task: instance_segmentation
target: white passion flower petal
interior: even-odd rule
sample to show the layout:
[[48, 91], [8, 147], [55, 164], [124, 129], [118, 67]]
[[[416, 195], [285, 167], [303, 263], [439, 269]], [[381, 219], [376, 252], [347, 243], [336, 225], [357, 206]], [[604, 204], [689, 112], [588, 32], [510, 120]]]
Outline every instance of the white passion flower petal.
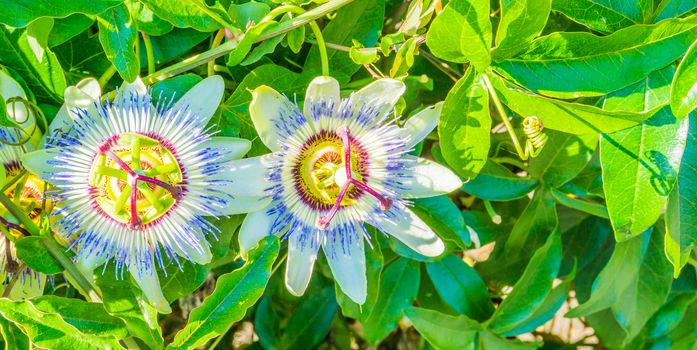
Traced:
[[196, 146], [196, 150], [207, 153], [210, 157], [221, 157], [219, 159], [234, 160], [242, 158], [251, 148], [251, 142], [245, 139], [229, 137], [211, 137], [210, 139]]
[[427, 107], [408, 119], [401, 130], [402, 137], [407, 141], [406, 148], [412, 148], [428, 136], [431, 131], [438, 125], [439, 118], [442, 110], [443, 102], [440, 102], [432, 106]]
[[303, 108], [303, 112], [306, 119], [317, 128], [325, 126], [326, 122], [325, 118], [337, 115], [341, 100], [340, 95], [340, 89], [338, 81], [332, 77], [321, 76], [313, 79], [307, 88]]
[[148, 301], [159, 313], [168, 314], [172, 312], [171, 307], [162, 292], [158, 276], [155, 269], [151, 269], [139, 268], [140, 265], [135, 263], [131, 263], [129, 269], [131, 274]]
[[243, 196], [237, 195], [232, 197], [225, 204], [216, 209], [223, 214], [220, 215], [234, 215], [255, 212], [266, 207], [270, 204], [271, 198], [256, 196]]
[[360, 109], [364, 107], [371, 107], [376, 109], [372, 122], [374, 124], [381, 122], [391, 112], [401, 96], [405, 93], [406, 87], [402, 81], [389, 78], [382, 78], [371, 83], [351, 95], [350, 99], [352, 111], [350, 111], [352, 116], [356, 117], [361, 113]]
[[364, 247], [364, 238], [359, 232], [363, 230], [357, 230], [354, 225], [342, 234], [341, 236], [334, 231], [326, 237], [323, 247], [323, 251], [326, 257], [333, 276], [341, 289], [351, 300], [360, 305], [364, 304], [367, 296], [366, 261]]
[[446, 194], [454, 191], [463, 186], [463, 184], [459, 177], [450, 169], [433, 161], [419, 157], [407, 156], [411, 161], [409, 166], [412, 168], [409, 176], [404, 179], [402, 183], [403, 187], [403, 194], [405, 198], [420, 198], [429, 197]]
[[[0, 68], [0, 95], [6, 101], [14, 97], [19, 97], [26, 100], [26, 94], [20, 84], [13, 79], [6, 71]], [[26, 122], [29, 118], [29, 112], [23, 103], [15, 103], [14, 106], [10, 103], [6, 103], [7, 114], [17, 123], [22, 124]]]
[[303, 295], [309, 283], [320, 244], [317, 234], [300, 229], [290, 233], [288, 240], [288, 256], [286, 264], [285, 284], [288, 290], [292, 295], [299, 296]]
[[292, 112], [299, 113], [294, 111], [298, 108], [291, 103], [287, 98], [268, 86], [263, 85], [252, 91], [252, 101], [249, 106], [250, 116], [257, 132], [262, 142], [272, 151], [280, 151], [279, 137], [283, 131], [278, 129], [283, 127], [287, 121], [287, 115]]
[[385, 215], [380, 215], [372, 218], [371, 222], [380, 230], [396, 238], [416, 252], [427, 257], [435, 257], [441, 255], [444, 251], [444, 243], [433, 231], [428, 225], [424, 222], [411, 210], [401, 205], [391, 208]]
[[238, 239], [239, 239], [240, 253], [243, 257], [250, 251], [265, 237], [272, 234], [272, 226], [277, 216], [268, 213], [268, 206], [255, 212], [249, 213], [245, 218], [240, 228]]
[[86, 110], [89, 115], [96, 115], [97, 111], [97, 105], [101, 95], [101, 89], [97, 80], [93, 78], [86, 78], [77, 83], [76, 85], [67, 87], [64, 93], [64, 103], [50, 124], [47, 133], [42, 141], [42, 145], [47, 142], [47, 137], [53, 135], [58, 129], [62, 132], [68, 132], [73, 121], [79, 118], [78, 113], [81, 110]]
[[186, 107], [200, 118], [202, 124], [206, 125], [211, 119], [218, 107], [222, 99], [225, 87], [223, 78], [219, 76], [215, 75], [204, 79], [195, 85], [181, 97], [173, 107], [173, 109]]
[[231, 161], [228, 167], [217, 174], [211, 176], [212, 180], [224, 182], [225, 186], [220, 189], [233, 196], [239, 195], [242, 196], [264, 196], [266, 190], [269, 185], [266, 179], [269, 172], [269, 168], [272, 164], [270, 155], [261, 156]]
[[130, 83], [126, 81], [123, 82], [118, 90], [121, 95], [125, 96], [129, 96], [133, 95], [141, 97], [147, 95], [147, 87], [142, 80], [139, 75], [134, 81]]
[[54, 185], [58, 183], [58, 181], [54, 180], [52, 175], [55, 173], [55, 158], [59, 154], [56, 150], [44, 149], [26, 153], [22, 155], [21, 160], [23, 167], [28, 171], [44, 179], [45, 181]]

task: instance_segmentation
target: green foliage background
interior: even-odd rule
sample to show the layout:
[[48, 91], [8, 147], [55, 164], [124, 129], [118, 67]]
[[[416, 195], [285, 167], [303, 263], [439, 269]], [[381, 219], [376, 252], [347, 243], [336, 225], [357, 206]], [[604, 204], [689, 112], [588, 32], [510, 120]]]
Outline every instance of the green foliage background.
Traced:
[[[697, 347], [697, 116], [690, 112], [697, 106], [697, 3], [693, 0], [448, 0], [371, 0], [287, 1], [308, 9], [305, 14], [259, 23], [281, 1], [179, 0], [7, 0], [0, 7], [0, 63], [19, 81], [50, 121], [62, 104], [64, 90], [86, 77], [98, 77], [104, 92], [141, 75], [155, 93], [181, 94], [208, 74], [220, 74], [226, 81], [226, 97], [213, 120], [222, 135], [253, 139], [252, 156], [265, 153], [248, 116], [249, 90], [264, 83], [290, 96], [302, 96], [308, 82], [320, 73], [320, 54], [307, 22], [317, 20], [328, 46], [330, 73], [340, 81], [344, 92], [358, 89], [379, 75], [403, 79], [409, 88], [397, 108], [398, 115], [409, 116], [424, 106], [445, 101], [438, 129], [415, 151], [449, 166], [467, 182], [461, 190], [447, 196], [415, 200], [415, 210], [447, 243], [447, 254], [435, 259], [419, 257], [396, 240], [371, 231], [373, 249], [367, 250], [369, 295], [361, 308], [336, 289], [327, 265], [321, 260], [305, 297], [294, 298], [284, 289], [282, 271], [284, 243], [269, 237], [244, 262], [238, 255], [236, 232], [243, 218], [236, 216], [214, 222], [223, 232], [213, 246], [214, 260], [205, 267], [186, 263], [181, 271], [172, 266], [160, 275], [164, 293], [175, 309], [171, 315], [157, 315], [130, 280], [117, 280], [111, 267], [94, 277], [104, 303], [87, 302], [61, 274], [63, 267], [48, 254], [37, 236], [18, 241], [18, 255], [32, 268], [56, 276], [43, 297], [22, 301], [0, 300], [0, 330], [6, 349], [171, 348], [345, 349], [374, 347], [385, 349], [464, 349], [571, 348], [583, 344], [616, 349], [693, 349]], [[511, 141], [512, 132], [525, 149], [524, 117], [539, 116], [548, 140], [537, 157], [521, 157]], [[550, 326], [574, 318], [573, 326], [562, 331]], [[224, 40], [226, 27], [233, 40]]]

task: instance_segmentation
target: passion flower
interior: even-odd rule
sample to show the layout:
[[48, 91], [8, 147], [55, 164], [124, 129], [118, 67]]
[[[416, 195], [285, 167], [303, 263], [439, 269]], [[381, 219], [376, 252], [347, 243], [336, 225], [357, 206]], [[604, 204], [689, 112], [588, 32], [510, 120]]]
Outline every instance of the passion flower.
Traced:
[[367, 296], [364, 239], [369, 237], [364, 225], [368, 224], [400, 240], [412, 249], [426, 256], [438, 256], [444, 251], [444, 244], [426, 224], [409, 209], [409, 198], [427, 197], [451, 192], [461, 186], [461, 181], [452, 171], [432, 161], [408, 155], [410, 151], [437, 125], [441, 104], [425, 109], [408, 120], [402, 129], [388, 119], [405, 88], [404, 84], [397, 80], [381, 79], [341, 100], [338, 82], [334, 78], [318, 77], [308, 87], [302, 111], [285, 97], [267, 86], [261, 86], [254, 90], [250, 110], [251, 118], [262, 141], [273, 153], [237, 161], [227, 171], [216, 175], [217, 179], [230, 181], [231, 191], [246, 196], [272, 199], [268, 206], [247, 216], [241, 227], [240, 244], [243, 250], [249, 249], [266, 235], [275, 234], [288, 240], [288, 257], [286, 272], [286, 287], [294, 295], [302, 295], [308, 285], [319, 248], [323, 250], [335, 279], [343, 291], [355, 302], [362, 304]]
[[160, 96], [158, 104], [152, 105], [152, 97], [140, 80], [119, 90], [113, 101], [94, 102], [90, 108], [76, 108], [62, 118], [69, 124], [67, 128], [51, 128], [57, 132], [46, 142], [50, 148], [27, 155], [24, 159], [28, 168], [56, 186], [57, 190], [52, 195], [57, 203], [55, 228], [69, 239], [75, 236], [76, 262], [82, 270], [89, 271], [109, 261], [115, 262], [117, 272], [128, 269], [148, 299], [161, 312], [171, 312], [170, 308], [161, 291], [155, 266], [171, 262], [179, 263], [179, 257], [201, 264], [210, 262], [211, 254], [206, 236], [219, 232], [206, 218], [245, 212], [265, 206], [268, 200], [242, 198], [231, 192], [227, 181], [216, 179], [216, 175], [231, 166], [231, 160], [241, 158], [250, 148], [250, 141], [235, 138], [214, 137], [207, 126], [223, 95], [224, 85], [222, 77], [214, 76], [201, 81], [174, 104]]

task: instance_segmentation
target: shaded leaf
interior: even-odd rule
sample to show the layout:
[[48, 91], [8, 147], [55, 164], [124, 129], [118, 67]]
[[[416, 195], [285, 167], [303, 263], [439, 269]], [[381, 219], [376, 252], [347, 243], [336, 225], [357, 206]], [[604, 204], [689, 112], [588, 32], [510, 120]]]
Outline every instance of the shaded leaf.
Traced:
[[511, 57], [524, 50], [529, 43], [541, 33], [547, 22], [552, 6], [553, 0], [501, 0], [501, 19], [497, 30], [496, 41], [496, 47], [492, 54], [496, 60]]
[[334, 289], [330, 286], [324, 288], [317, 293], [312, 293], [296, 308], [288, 321], [288, 325], [284, 331], [283, 335], [280, 340], [280, 349], [303, 349], [314, 348], [329, 332], [338, 307], [334, 297]]
[[429, 277], [439, 294], [448, 305], [459, 314], [463, 314], [475, 320], [484, 321], [490, 317], [494, 310], [493, 305], [488, 295], [486, 286], [476, 271], [456, 256], [451, 254], [441, 260], [425, 264]]
[[489, 114], [489, 96], [480, 76], [476, 75], [473, 69], [469, 69], [464, 77], [460, 79], [448, 94], [444, 103], [438, 126], [441, 150], [444, 158], [456, 173], [463, 178], [476, 178], [480, 170], [486, 163], [490, 145], [490, 138], [491, 118]]
[[368, 317], [363, 320], [366, 341], [372, 344], [376, 344], [382, 340], [396, 327], [404, 312], [411, 304], [418, 292], [418, 288], [420, 279], [420, 272], [418, 263], [408, 259], [398, 259], [384, 270], [381, 276], [379, 292], [376, 304], [381, 306], [378, 308], [374, 308]]

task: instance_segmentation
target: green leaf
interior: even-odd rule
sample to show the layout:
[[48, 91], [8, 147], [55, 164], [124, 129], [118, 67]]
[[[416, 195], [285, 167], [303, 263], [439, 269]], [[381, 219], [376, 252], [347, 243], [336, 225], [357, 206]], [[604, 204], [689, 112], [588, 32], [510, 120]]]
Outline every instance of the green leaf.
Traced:
[[446, 240], [455, 243], [460, 249], [467, 249], [470, 244], [470, 237], [459, 209], [446, 195], [414, 199], [414, 207], [409, 208], [434, 230], [439, 237]]
[[66, 87], [65, 77], [61, 65], [56, 56], [47, 46], [48, 37], [53, 23], [53, 19], [43, 18], [33, 22], [24, 30], [16, 29], [12, 30], [0, 25], [0, 63], [11, 67], [25, 80], [37, 98], [63, 104], [63, 93]]
[[0, 14], [0, 22], [9, 26], [19, 28], [27, 26], [29, 23], [40, 17], [65, 17], [75, 13], [80, 13], [90, 15], [96, 15], [112, 7], [120, 4], [124, 0], [75, 0], [59, 2], [51, 2], [50, 5], [42, 1], [28, 0], [17, 0], [4, 3], [3, 10]]
[[544, 306], [546, 300], [552, 289], [552, 284], [557, 275], [561, 265], [562, 252], [561, 247], [561, 235], [558, 229], [555, 229], [548, 238], [546, 243], [534, 253], [521, 278], [513, 287], [512, 291], [499, 306], [489, 322], [489, 328], [496, 333], [507, 336], [517, 334], [530, 318], [535, 318], [537, 310]]
[[228, 10], [228, 12], [233, 24], [240, 30], [244, 30], [251, 24], [257, 24], [269, 13], [270, 9], [269, 5], [251, 0], [251, 1], [241, 4], [231, 4]]
[[685, 148], [678, 173], [677, 183], [668, 198], [665, 218], [666, 226], [665, 248], [668, 259], [674, 266], [674, 274], [676, 278], [687, 262], [691, 252], [697, 247], [697, 127], [697, 117], [694, 113], [689, 116], [689, 129]]
[[152, 90], [153, 102], [157, 103], [160, 96], [167, 98], [167, 100], [172, 99], [172, 102], [177, 102], [185, 93], [202, 80], [202, 78], [193, 74], [183, 74], [172, 78], [157, 82], [151, 86]]
[[338, 306], [334, 298], [334, 289], [329, 286], [316, 293], [311, 294], [296, 308], [288, 321], [287, 326], [280, 340], [280, 349], [303, 349], [314, 348], [318, 343], [324, 339], [329, 332], [335, 315], [337, 311]]
[[675, 74], [675, 67], [671, 65], [653, 72], [643, 79], [620, 90], [611, 93], [601, 98], [601, 102], [597, 103], [605, 110], [612, 111], [646, 112], [665, 105], [669, 102], [671, 80]]
[[681, 62], [673, 79], [670, 92], [670, 103], [671, 109], [677, 118], [684, 118], [689, 113], [697, 107], [697, 39], [685, 54]]
[[670, 275], [671, 267], [664, 257], [663, 248], [663, 233], [658, 225], [652, 234], [650, 229], [640, 236], [624, 242], [617, 243], [614, 251], [610, 260], [600, 273], [593, 284], [593, 291], [589, 300], [567, 313], [566, 317], [576, 317], [590, 315], [609, 308], [623, 331], [621, 335], [625, 343], [632, 339], [667, 299], [672, 279]]
[[486, 276], [510, 284], [517, 280], [537, 249], [549, 241], [550, 233], [553, 233], [558, 224], [558, 219], [554, 202], [546, 191], [538, 190], [528, 204], [516, 222], [504, 243], [497, 243], [498, 247], [494, 252], [494, 259], [490, 259], [479, 266], [480, 272]]
[[133, 285], [132, 281], [126, 281], [118, 279], [113, 267], [109, 267], [103, 274], [97, 274], [95, 277], [95, 282], [102, 292], [102, 298], [104, 303], [104, 307], [108, 313], [124, 321], [129, 332], [134, 336], [139, 338], [153, 349], [160, 349], [164, 347], [164, 342], [161, 329], [157, 322], [157, 312], [150, 304], [144, 301], [141, 291]]
[[[374, 47], [377, 42], [382, 30], [385, 8], [384, 0], [355, 0], [340, 8], [333, 19], [322, 29], [322, 34], [326, 42], [352, 47], [354, 39], [365, 47]], [[329, 69], [332, 75], [342, 84], [348, 81], [353, 74], [361, 68], [354, 64], [348, 53], [328, 48]], [[318, 48], [314, 44], [304, 64], [304, 71], [318, 73], [320, 69], [320, 57]]]
[[[289, 47], [293, 53], [299, 53], [305, 40], [305, 27], [303, 26], [291, 31], [287, 35], [287, 42]], [[356, 61], [350, 50], [349, 54], [354, 62]]]
[[[188, 28], [176, 28], [161, 36], [154, 36], [150, 37], [153, 50], [153, 54], [156, 64], [162, 64], [177, 58], [205, 40], [209, 38], [210, 34], [192, 29]], [[147, 58], [143, 40], [140, 40], [140, 61], [144, 66], [147, 62]]]
[[604, 37], [598, 37], [589, 33], [575, 32], [562, 32], [549, 35], [534, 41], [527, 51], [515, 58], [498, 63], [497, 68], [520, 84], [531, 90], [554, 97], [565, 98], [603, 95], [631, 84], [643, 78], [653, 71], [666, 66], [682, 55], [693, 42], [697, 33], [697, 15], [688, 18], [663, 21], [655, 25], [629, 27]]
[[66, 298], [48, 295], [32, 299], [31, 302], [40, 312], [58, 314], [68, 323], [80, 330], [83, 333], [96, 336], [105, 336], [112, 335], [118, 338], [122, 338], [127, 335], [127, 331], [124, 322], [117, 318], [112, 316], [106, 312], [102, 304], [88, 302], [77, 299]]
[[54, 20], [54, 25], [49, 35], [48, 42], [48, 47], [55, 47], [69, 40], [82, 32], [88, 28], [94, 23], [95, 19], [79, 13], [75, 13], [65, 18], [59, 18]]
[[496, 38], [496, 47], [492, 54], [496, 60], [512, 57], [526, 48], [532, 40], [540, 34], [545, 26], [551, 10], [552, 4], [552, 0], [501, 0], [501, 17], [497, 31]]
[[135, 54], [134, 47], [137, 35], [137, 29], [134, 25], [129, 11], [125, 4], [121, 4], [101, 14], [96, 18], [99, 26], [99, 38], [108, 59], [110, 60], [124, 80], [128, 82], [133, 82], [139, 74], [138, 59]]
[[599, 138], [597, 134], [574, 135], [552, 130], [548, 130], [544, 132], [549, 138], [546, 144], [539, 155], [535, 158], [530, 159], [529, 164], [529, 170], [531, 175], [539, 179], [552, 187], [559, 187], [575, 177], [583, 170], [590, 159], [597, 146]]
[[[277, 46], [285, 37], [284, 35], [279, 35], [272, 38], [268, 39], [264, 41], [254, 48], [240, 64], [244, 66], [245, 65], [249, 65], [257, 62], [261, 59], [267, 54], [274, 52]], [[271, 30], [279, 24], [275, 23], [269, 26], [264, 29], [266, 31]]]
[[112, 335], [106, 336], [96, 336], [85, 333], [80, 329], [70, 323], [58, 314], [51, 312], [45, 312], [40, 310], [30, 301], [24, 301], [14, 302], [4, 298], [0, 300], [0, 313], [6, 319], [21, 327], [31, 339], [33, 344], [42, 348], [55, 349], [73, 349], [77, 350], [90, 349], [124, 349], [120, 345], [117, 338]]
[[406, 315], [413, 324], [417, 331], [432, 345], [437, 349], [475, 349], [477, 333], [481, 330], [481, 326], [476, 322], [464, 316], [455, 316], [447, 315], [431, 310], [416, 307], [412, 307], [406, 310]]
[[28, 337], [18, 326], [6, 319], [0, 317], [0, 332], [5, 342], [3, 349], [8, 350], [31, 350], [31, 343]]
[[688, 120], [676, 120], [667, 107], [650, 119], [637, 126], [610, 134], [603, 134], [600, 143], [600, 158], [603, 171], [603, 185], [609, 214], [617, 240], [621, 241], [640, 234], [653, 224], [658, 218], [662, 211], [668, 196], [676, 181], [681, 158], [685, 145], [688, 129]]
[[483, 321], [489, 318], [494, 311], [493, 305], [488, 295], [487, 289], [478, 273], [471, 267], [463, 262], [461, 258], [451, 254], [439, 261], [425, 263], [428, 274], [436, 289], [444, 301], [454, 310], [459, 314], [463, 314], [471, 318], [479, 321]]
[[524, 196], [538, 186], [538, 182], [534, 179], [521, 177], [513, 173], [505, 167], [490, 160], [488, 160], [476, 178], [468, 182], [463, 186], [463, 190], [471, 194], [476, 197], [488, 200], [503, 201], [516, 199]]
[[[580, 23], [595, 31], [606, 34], [611, 33], [623, 28], [636, 24], [636, 21], [612, 7], [605, 4], [609, 1], [603, 0], [553, 0], [552, 5], [552, 10], [560, 12], [576, 22]], [[624, 3], [628, 4], [636, 3], [632, 1]]]
[[490, 65], [491, 61], [490, 51], [492, 39], [492, 27], [489, 17], [489, 1], [483, 0], [452, 0], [433, 21], [427, 34], [426, 43], [434, 55], [444, 60], [463, 63], [469, 60], [480, 73]]
[[677, 293], [670, 296], [668, 300], [652, 317], [648, 322], [646, 326], [648, 336], [652, 338], [657, 338], [666, 334], [676, 327], [684, 317], [687, 310], [690, 305], [697, 301], [697, 293]]
[[166, 266], [166, 274], [160, 274], [161, 288], [165, 297], [168, 301], [174, 301], [183, 296], [190, 295], [204, 283], [209, 272], [208, 267], [187, 261], [181, 261], [181, 268], [176, 264], [170, 264]]
[[377, 54], [377, 48], [365, 48], [351, 47], [349, 50], [349, 55], [352, 61], [357, 64], [363, 65], [372, 63], [376, 61], [378, 57]]
[[49, 253], [41, 242], [48, 237], [28, 236], [15, 241], [15, 245], [17, 257], [24, 262], [32, 269], [38, 272], [50, 275], [60, 273], [64, 271], [63, 266]]
[[690, 0], [667, 0], [661, 2], [656, 11], [657, 15], [655, 20], [659, 21], [670, 18], [676, 18], [693, 10], [697, 8], [697, 4]]
[[447, 350], [454, 349], [472, 349], [492, 350], [505, 349], [514, 350], [533, 349], [537, 347], [533, 344], [528, 344], [517, 341], [509, 341], [485, 329], [475, 321], [469, 319], [465, 316], [452, 316], [443, 314], [436, 311], [424, 309], [416, 307], [411, 307], [406, 311], [406, 315], [412, 322], [417, 331], [432, 345], [437, 349]]
[[417, 262], [407, 259], [402, 258], [389, 265], [383, 272], [381, 276], [378, 298], [376, 304], [380, 306], [373, 309], [369, 316], [363, 320], [365, 336], [366, 341], [372, 344], [376, 344], [385, 338], [395, 328], [402, 317], [404, 312], [411, 304], [415, 298], [418, 292], [420, 277], [420, 270]]
[[490, 75], [490, 80], [499, 97], [504, 104], [522, 117], [536, 116], [543, 120], [545, 128], [556, 130], [576, 135], [598, 133], [607, 133], [628, 128], [637, 125], [650, 117], [660, 110], [660, 106], [645, 112], [613, 111], [606, 111], [596, 107], [577, 103], [566, 102], [537, 95], [522, 90], [500, 78]]
[[155, 36], [161, 36], [171, 31], [173, 27], [170, 23], [164, 20], [157, 15], [149, 8], [144, 4], [138, 1], [132, 0], [126, 2], [127, 5], [138, 30], [148, 35]]
[[180, 1], [158, 0], [140, 0], [146, 5], [156, 14], [176, 27], [183, 28], [193, 28], [199, 31], [206, 32], [210, 32], [218, 29], [224, 26], [232, 27], [232, 20], [225, 10], [218, 4], [212, 7], [207, 5], [205, 1], [201, 0], [184, 0]]
[[469, 69], [464, 77], [460, 79], [448, 94], [445, 100], [438, 126], [441, 150], [444, 158], [456, 173], [463, 178], [475, 178], [486, 162], [490, 146], [490, 138], [491, 118], [489, 112], [489, 96], [480, 76], [476, 75], [473, 69]]
[[246, 264], [241, 268], [223, 275], [218, 278], [214, 292], [204, 300], [203, 304], [192, 311], [185, 327], [177, 333], [173, 342], [168, 348], [186, 349], [202, 345], [214, 337], [225, 333], [232, 324], [242, 319], [247, 309], [253, 305], [262, 295], [270, 276], [272, 265], [279, 251], [279, 243], [277, 237], [269, 236], [261, 241], [258, 247], [249, 253], [249, 257]]

